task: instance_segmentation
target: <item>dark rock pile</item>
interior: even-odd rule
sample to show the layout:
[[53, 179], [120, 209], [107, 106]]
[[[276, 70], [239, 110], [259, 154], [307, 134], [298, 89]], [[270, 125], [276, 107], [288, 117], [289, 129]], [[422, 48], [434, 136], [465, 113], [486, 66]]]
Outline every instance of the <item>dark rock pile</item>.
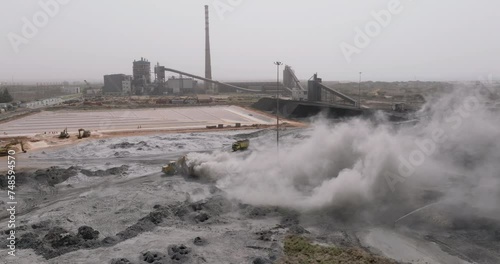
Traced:
[[32, 248], [37, 254], [41, 255], [47, 259], [49, 259], [80, 249], [92, 249], [102, 246], [102, 242], [98, 240], [99, 232], [88, 226], [83, 226], [79, 228], [77, 234], [68, 231], [60, 227], [52, 227], [47, 232], [41, 231], [47, 228], [44, 222], [31, 225], [36, 227], [38, 233], [29, 232], [22, 234], [20, 239], [18, 242], [18, 248], [23, 249]]
[[82, 168], [81, 173], [89, 177], [102, 177], [112, 175], [120, 175], [128, 171], [129, 167], [128, 165], [123, 165], [119, 167], [115, 167], [105, 170], [100, 170], [94, 171], [83, 169]]

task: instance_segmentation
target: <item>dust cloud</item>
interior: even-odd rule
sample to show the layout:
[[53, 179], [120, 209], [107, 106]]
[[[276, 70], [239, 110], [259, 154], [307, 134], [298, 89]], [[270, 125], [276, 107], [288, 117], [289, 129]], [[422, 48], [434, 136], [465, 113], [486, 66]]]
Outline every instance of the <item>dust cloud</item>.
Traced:
[[457, 87], [453, 93], [432, 99], [414, 116], [419, 122], [390, 123], [383, 114], [378, 114], [375, 119], [370, 120], [358, 118], [340, 122], [316, 117], [309, 129], [298, 131], [284, 131], [278, 155], [276, 149], [275, 132], [271, 131], [251, 141], [251, 152], [233, 153], [218, 151], [214, 153], [191, 153], [188, 157], [198, 175], [216, 182], [217, 186], [233, 197], [249, 204], [282, 206], [304, 211], [332, 209], [352, 209], [359, 215], [377, 215], [395, 219], [404, 213], [432, 203], [440, 204], [447, 208], [459, 208], [460, 213], [472, 212], [500, 220], [500, 210], [497, 203], [500, 199], [500, 115], [488, 102], [493, 89], [484, 87]]

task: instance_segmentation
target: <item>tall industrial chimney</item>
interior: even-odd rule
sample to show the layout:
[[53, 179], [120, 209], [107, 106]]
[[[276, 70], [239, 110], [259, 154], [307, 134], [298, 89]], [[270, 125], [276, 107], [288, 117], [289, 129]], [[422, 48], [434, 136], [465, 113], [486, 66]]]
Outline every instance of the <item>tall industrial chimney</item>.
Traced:
[[[210, 79], [212, 79], [211, 59], [210, 42], [210, 37], [209, 16], [209, 6], [205, 4], [205, 16], [206, 28], [205, 26], [206, 32], [206, 41], [205, 46], [206, 44], [205, 59], [205, 78]], [[205, 82], [205, 90], [208, 91], [212, 92], [212, 87], [211, 83], [207, 82]]]

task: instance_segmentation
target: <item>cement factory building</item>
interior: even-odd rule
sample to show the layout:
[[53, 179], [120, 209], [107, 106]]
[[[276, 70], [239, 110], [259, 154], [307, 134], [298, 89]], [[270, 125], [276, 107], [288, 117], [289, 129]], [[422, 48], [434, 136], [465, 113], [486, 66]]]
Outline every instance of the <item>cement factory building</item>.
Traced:
[[108, 95], [127, 95], [131, 94], [132, 90], [132, 76], [127, 75], [123, 74], [114, 74], [110, 75], [105, 75], [104, 77], [104, 81], [103, 94]]
[[144, 86], [151, 83], [151, 63], [147, 60], [143, 58], [142, 57], [140, 61], [134, 61], [133, 64], [133, 75], [134, 85], [137, 86]]
[[166, 79], [166, 75], [165, 68], [164, 66], [160, 66], [159, 63], [158, 63], [154, 70], [155, 74], [155, 82], [160, 83], [164, 83]]

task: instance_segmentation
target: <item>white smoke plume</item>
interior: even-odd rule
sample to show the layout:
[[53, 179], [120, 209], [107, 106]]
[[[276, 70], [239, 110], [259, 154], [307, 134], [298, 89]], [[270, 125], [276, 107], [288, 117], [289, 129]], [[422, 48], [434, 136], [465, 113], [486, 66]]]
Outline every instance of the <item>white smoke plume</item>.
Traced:
[[381, 114], [376, 121], [357, 118], [341, 122], [318, 118], [311, 124], [309, 129], [287, 133], [281, 140], [279, 159], [276, 151], [275, 132], [271, 131], [265, 135], [251, 141], [251, 152], [231, 153], [219, 151], [212, 153], [194, 153], [187, 156], [199, 174], [216, 182], [217, 186], [233, 197], [250, 204], [283, 206], [305, 211], [335, 208], [348, 208], [364, 212], [384, 214], [394, 216], [433, 202], [441, 202], [450, 206], [462, 206], [488, 216], [500, 219], [500, 210], [498, 204], [500, 200], [500, 117], [497, 110], [491, 109], [488, 102], [491, 91], [486, 87], [476, 87], [475, 89], [457, 88], [455, 92], [432, 100], [417, 113], [418, 123], [396, 124], [385, 121]]

